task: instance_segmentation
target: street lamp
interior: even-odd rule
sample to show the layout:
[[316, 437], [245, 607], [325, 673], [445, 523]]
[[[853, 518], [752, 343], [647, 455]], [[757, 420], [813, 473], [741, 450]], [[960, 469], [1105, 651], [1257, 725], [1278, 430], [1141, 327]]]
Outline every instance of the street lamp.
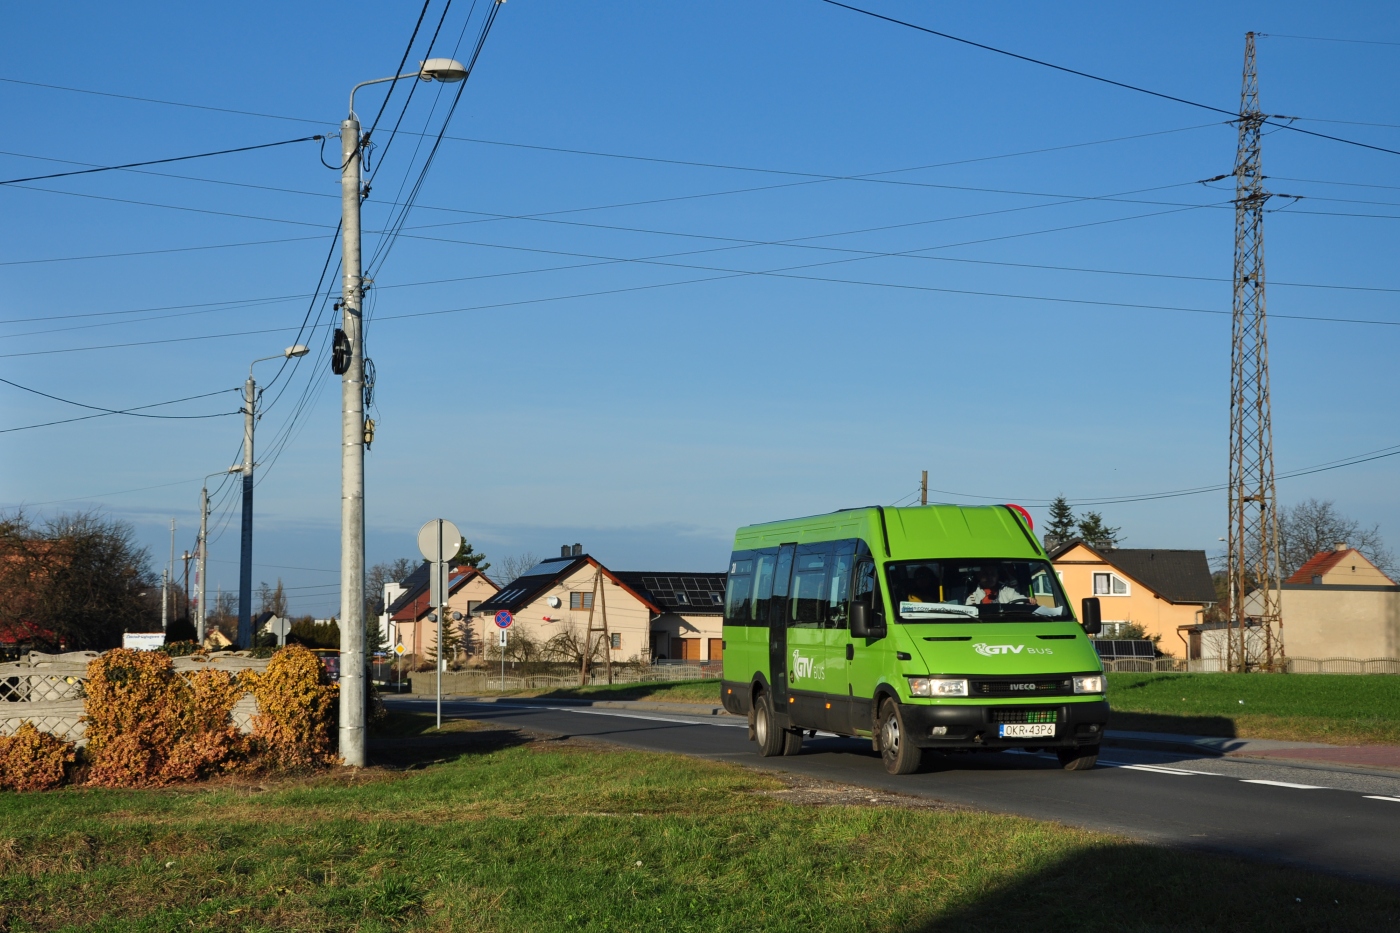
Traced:
[[280, 354], [256, 359], [250, 363], [249, 373], [245, 386], [245, 432], [242, 468], [242, 500], [239, 611], [237, 635], [237, 647], [252, 648], [251, 608], [253, 475], [254, 471], [254, 434], [256, 402], [253, 368], [256, 363], [276, 359], [287, 359], [304, 356], [310, 351], [307, 346], [298, 344], [287, 348]]
[[463, 65], [453, 59], [435, 58], [421, 62], [419, 71], [367, 81], [355, 85], [350, 92], [348, 117], [341, 123], [342, 175], [343, 280], [341, 294], [342, 323], [334, 337], [333, 371], [342, 376], [342, 553], [341, 558], [339, 751], [345, 765], [359, 767], [365, 764], [365, 707], [366, 701], [364, 599], [365, 545], [364, 522], [364, 447], [367, 430], [364, 411], [364, 369], [362, 319], [363, 284], [361, 262], [361, 127], [354, 110], [354, 94], [362, 87], [409, 78], [450, 83], [463, 81], [469, 73]]

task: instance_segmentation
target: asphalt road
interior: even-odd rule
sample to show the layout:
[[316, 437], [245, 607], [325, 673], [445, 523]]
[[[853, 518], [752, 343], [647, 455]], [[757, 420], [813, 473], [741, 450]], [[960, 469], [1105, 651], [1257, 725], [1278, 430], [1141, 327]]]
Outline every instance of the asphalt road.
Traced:
[[[444, 700], [444, 715], [600, 740], [636, 748], [693, 755], [1048, 820], [1119, 834], [1149, 842], [1219, 851], [1400, 886], [1400, 775], [1319, 765], [1185, 755], [1105, 747], [1097, 768], [1088, 772], [1063, 772], [1053, 756], [1011, 752], [938, 756], [924, 774], [889, 776], [867, 741], [820, 735], [805, 741], [800, 756], [761, 759], [741, 719], [550, 705], [546, 700], [506, 704]], [[385, 699], [391, 705], [431, 710], [432, 700]]]

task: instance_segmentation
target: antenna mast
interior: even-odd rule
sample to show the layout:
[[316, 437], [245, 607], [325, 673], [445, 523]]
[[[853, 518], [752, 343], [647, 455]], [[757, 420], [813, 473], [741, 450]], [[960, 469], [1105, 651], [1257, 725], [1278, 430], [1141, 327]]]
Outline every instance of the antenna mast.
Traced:
[[1261, 163], [1261, 127], [1266, 117], [1259, 108], [1254, 32], [1246, 34], [1236, 165], [1236, 211], [1233, 288], [1228, 558], [1229, 592], [1229, 668], [1238, 671], [1279, 669], [1284, 659], [1280, 605], [1277, 523], [1267, 345], [1263, 229], [1264, 206], [1271, 194], [1264, 190]]

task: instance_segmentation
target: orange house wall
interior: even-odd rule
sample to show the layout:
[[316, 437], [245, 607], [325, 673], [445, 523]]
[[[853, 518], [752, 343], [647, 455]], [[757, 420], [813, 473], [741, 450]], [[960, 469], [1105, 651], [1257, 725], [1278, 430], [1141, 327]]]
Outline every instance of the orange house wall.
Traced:
[[1093, 595], [1093, 574], [1097, 572], [1113, 572], [1129, 583], [1130, 594], [1126, 596], [1099, 596], [1103, 622], [1132, 622], [1143, 626], [1149, 637], [1160, 636], [1158, 647], [1166, 656], [1185, 657], [1185, 647], [1177, 631], [1178, 626], [1199, 622], [1201, 606], [1194, 604], [1174, 604], [1157, 595], [1147, 586], [1112, 566], [1084, 547], [1077, 546], [1052, 562], [1078, 615], [1082, 599]]

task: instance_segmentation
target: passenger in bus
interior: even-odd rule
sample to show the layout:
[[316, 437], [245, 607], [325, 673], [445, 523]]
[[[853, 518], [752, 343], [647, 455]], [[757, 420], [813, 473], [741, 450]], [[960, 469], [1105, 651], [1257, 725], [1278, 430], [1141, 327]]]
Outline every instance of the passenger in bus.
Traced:
[[920, 603], [931, 603], [940, 602], [940, 587], [936, 576], [928, 565], [920, 565], [912, 576], [906, 601]]

